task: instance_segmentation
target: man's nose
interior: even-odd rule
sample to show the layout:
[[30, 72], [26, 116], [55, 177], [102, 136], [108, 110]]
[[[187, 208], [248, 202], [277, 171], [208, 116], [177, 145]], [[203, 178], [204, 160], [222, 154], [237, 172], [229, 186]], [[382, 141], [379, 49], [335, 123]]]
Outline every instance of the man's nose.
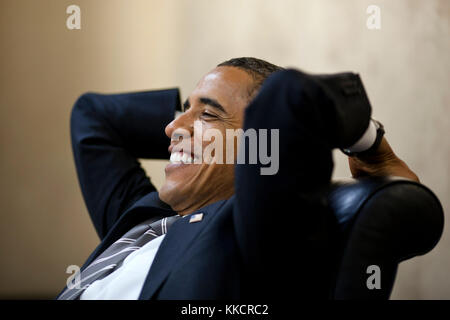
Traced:
[[166, 126], [165, 131], [166, 135], [171, 139], [173, 139], [178, 140], [178, 136], [183, 136], [187, 133], [190, 135], [194, 134], [193, 133], [193, 120], [187, 112], [185, 112], [178, 116], [171, 122]]

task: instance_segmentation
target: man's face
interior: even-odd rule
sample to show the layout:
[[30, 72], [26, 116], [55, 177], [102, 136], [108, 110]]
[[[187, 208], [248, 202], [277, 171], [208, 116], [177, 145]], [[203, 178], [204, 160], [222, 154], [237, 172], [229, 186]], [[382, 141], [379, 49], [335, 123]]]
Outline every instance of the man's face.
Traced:
[[[253, 84], [253, 78], [244, 71], [234, 67], [221, 66], [214, 69], [203, 77], [184, 104], [185, 112], [166, 127], [165, 132], [171, 139], [170, 151], [172, 162], [165, 168], [166, 180], [159, 193], [161, 199], [168, 204], [181, 215], [190, 213], [208, 204], [231, 197], [234, 192], [234, 165], [226, 161], [226, 145], [234, 145], [234, 159], [236, 159], [237, 147], [234, 143], [236, 138], [229, 136], [227, 141], [226, 129], [235, 129], [242, 128], [245, 108], [248, 104], [250, 99], [249, 93]], [[222, 151], [223, 159], [222, 164], [209, 161], [202, 157], [208, 146], [211, 148], [215, 138], [204, 138], [211, 132], [221, 133], [222, 143], [214, 146], [223, 146]], [[211, 154], [214, 158], [220, 154], [215, 149]], [[192, 161], [188, 158], [196, 159], [194, 163], [183, 163]], [[202, 146], [200, 153], [198, 147]]]

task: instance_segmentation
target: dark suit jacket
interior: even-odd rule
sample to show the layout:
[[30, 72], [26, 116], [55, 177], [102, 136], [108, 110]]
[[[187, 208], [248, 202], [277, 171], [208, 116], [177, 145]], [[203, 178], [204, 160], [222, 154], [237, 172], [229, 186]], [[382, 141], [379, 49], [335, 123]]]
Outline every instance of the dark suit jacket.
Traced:
[[[324, 94], [313, 81], [305, 81], [305, 75], [296, 71], [285, 71], [267, 81], [260, 94], [246, 110], [244, 128], [280, 128], [280, 166], [278, 174], [271, 176], [262, 176], [258, 165], [236, 165], [235, 195], [231, 198], [211, 204], [193, 213], [204, 213], [203, 221], [189, 224], [188, 219], [180, 219], [171, 227], [160, 247], [143, 286], [139, 299], [231, 299], [242, 298], [328, 297], [333, 267], [332, 247], [330, 237], [334, 217], [329, 212], [322, 191], [329, 183], [332, 167], [330, 140], [337, 140], [336, 128], [357, 131], [340, 138], [348, 145], [361, 135], [368, 122], [370, 110], [365, 109], [364, 121], [356, 122], [357, 109], [353, 110], [355, 117], [348, 118], [359, 125], [359, 129], [346, 125], [340, 117], [335, 105], [323, 100]], [[83, 268], [90, 264], [98, 255], [137, 223], [149, 218], [176, 214], [158, 196], [157, 192], [137, 160], [141, 158], [167, 159], [169, 140], [164, 133], [164, 128], [173, 118], [176, 109], [181, 106], [178, 89], [107, 95], [89, 93], [81, 96], [75, 104], [71, 117], [72, 146], [81, 189], [89, 212], [101, 242], [85, 263]], [[342, 75], [346, 83], [355, 79], [354, 75]], [[308, 156], [298, 156], [298, 150], [308, 150]], [[297, 110], [292, 109], [294, 103], [303, 106]], [[310, 104], [322, 104], [320, 109]]]

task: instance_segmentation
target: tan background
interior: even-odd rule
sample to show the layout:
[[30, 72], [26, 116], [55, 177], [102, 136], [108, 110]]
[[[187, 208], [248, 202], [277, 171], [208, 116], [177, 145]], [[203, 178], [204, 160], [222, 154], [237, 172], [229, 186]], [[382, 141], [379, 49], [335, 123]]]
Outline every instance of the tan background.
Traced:
[[[221, 61], [235, 56], [256, 56], [284, 66], [292, 66], [313, 72], [357, 71], [361, 74], [373, 106], [375, 117], [383, 121], [387, 129], [387, 138], [398, 154], [418, 173], [423, 183], [432, 188], [441, 200], [448, 214], [450, 210], [449, 160], [450, 156], [449, 58], [449, 1], [411, 1], [351, 0], [347, 1], [203, 0], [180, 1], [58, 0], [2, 0], [0, 6], [0, 31], [1, 35], [0, 74], [0, 298], [53, 298], [66, 283], [66, 266], [73, 264], [81, 265], [99, 241], [87, 215], [76, 178], [69, 140], [69, 116], [71, 107], [78, 96], [87, 91], [118, 92], [180, 86], [184, 99], [202, 75]], [[401, 264], [392, 297], [402, 299], [421, 299], [450, 298], [450, 240], [448, 223], [441, 241], [431, 253]], [[77, 3], [81, 8], [81, 30], [67, 30], [66, 25], [66, 6]], [[366, 25], [366, 8], [370, 3], [381, 7], [381, 30], [367, 30]], [[164, 162], [149, 161], [145, 165], [157, 186], [161, 186]], [[337, 152], [335, 176], [349, 176], [345, 157]]]

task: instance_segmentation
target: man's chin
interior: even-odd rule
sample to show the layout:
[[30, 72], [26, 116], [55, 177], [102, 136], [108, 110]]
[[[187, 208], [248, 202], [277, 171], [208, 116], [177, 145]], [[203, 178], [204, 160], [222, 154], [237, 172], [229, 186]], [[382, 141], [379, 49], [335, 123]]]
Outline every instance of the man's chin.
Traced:
[[192, 190], [187, 190], [187, 186], [189, 183], [189, 181], [195, 181], [200, 173], [201, 165], [197, 164], [173, 164], [171, 163], [166, 166], [165, 173], [166, 179], [159, 192], [159, 196], [161, 200], [168, 204], [175, 210], [175, 207], [179, 207], [180, 203], [184, 202], [188, 196], [189, 192], [188, 191], [192, 192]]
[[159, 191], [159, 196], [160, 200], [167, 204], [175, 211], [180, 208], [180, 203], [182, 203], [183, 196], [182, 195], [180, 186], [176, 183], [171, 181], [165, 181], [165, 182]]
[[172, 196], [171, 195], [171, 189], [173, 189], [169, 186], [168, 185], [167, 180], [162, 186], [159, 191], [158, 190], [160, 200], [161, 200], [167, 204], [170, 205]]

